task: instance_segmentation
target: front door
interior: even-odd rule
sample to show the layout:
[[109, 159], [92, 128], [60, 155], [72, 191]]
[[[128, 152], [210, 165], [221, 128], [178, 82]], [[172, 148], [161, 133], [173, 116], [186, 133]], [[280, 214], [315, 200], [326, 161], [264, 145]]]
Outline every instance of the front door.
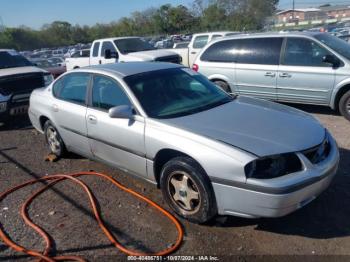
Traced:
[[311, 39], [298, 37], [291, 37], [287, 39], [284, 55], [279, 69], [277, 85], [277, 93], [279, 101], [303, 103], [329, 104], [330, 97], [332, 92], [335, 81], [335, 76], [336, 70], [329, 64], [323, 62], [323, 56], [332, 54], [329, 51]]
[[118, 54], [114, 45], [111, 41], [104, 41], [102, 44], [100, 56], [101, 58], [101, 63], [104, 64], [115, 63], [117, 62], [116, 58], [105, 58], [105, 52], [106, 50], [110, 50], [112, 54]]
[[115, 80], [106, 76], [96, 75], [93, 78], [91, 101], [86, 117], [89, 140], [92, 152], [96, 158], [104, 160], [110, 164], [122, 169], [126, 169], [138, 175], [146, 176], [146, 165], [144, 135], [144, 118], [136, 114], [134, 119], [109, 118], [108, 110], [113, 107], [123, 105], [131, 105], [131, 102], [120, 84]]
[[256, 38], [254, 39], [248, 38], [246, 39], [239, 39], [236, 44], [238, 48], [234, 52], [236, 55], [235, 86], [239, 94], [244, 95], [251, 96], [264, 99], [275, 100], [277, 99], [276, 91], [277, 75], [279, 65], [280, 55], [283, 39], [281, 38]]

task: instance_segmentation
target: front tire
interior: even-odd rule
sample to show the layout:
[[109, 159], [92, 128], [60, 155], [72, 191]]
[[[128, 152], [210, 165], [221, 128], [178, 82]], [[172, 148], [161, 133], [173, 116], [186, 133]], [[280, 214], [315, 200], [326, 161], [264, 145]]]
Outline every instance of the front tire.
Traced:
[[217, 209], [215, 197], [210, 180], [205, 172], [197, 162], [188, 157], [176, 157], [165, 164], [161, 172], [160, 183], [163, 195], [164, 198], [170, 207], [180, 216], [194, 223], [205, 223], [217, 214]]
[[342, 115], [348, 120], [350, 121], [350, 90], [349, 90], [342, 96], [339, 102], [339, 110]]
[[213, 83], [217, 85], [219, 87], [224, 91], [228, 93], [231, 93], [232, 91], [229, 85], [225, 81], [219, 80], [214, 80]]
[[58, 157], [63, 157], [66, 152], [66, 148], [62, 139], [59, 133], [56, 128], [50, 120], [49, 120], [45, 122], [44, 127], [45, 138], [50, 150], [50, 152]]

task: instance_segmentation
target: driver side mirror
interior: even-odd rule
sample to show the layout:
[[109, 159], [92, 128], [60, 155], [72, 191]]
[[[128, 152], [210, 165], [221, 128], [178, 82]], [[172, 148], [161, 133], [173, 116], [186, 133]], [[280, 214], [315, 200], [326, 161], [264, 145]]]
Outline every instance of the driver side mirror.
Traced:
[[112, 118], [130, 119], [133, 118], [134, 114], [134, 111], [132, 107], [128, 105], [120, 105], [122, 106], [118, 106], [110, 108], [108, 114], [109, 112], [109, 117]]
[[332, 55], [325, 55], [322, 60], [325, 63], [331, 64], [334, 68], [338, 68], [341, 64], [340, 58], [339, 60], [336, 56]]
[[104, 58], [107, 59], [111, 59], [113, 58], [118, 59], [118, 54], [117, 52], [113, 52], [109, 49], [106, 49], [104, 54]]

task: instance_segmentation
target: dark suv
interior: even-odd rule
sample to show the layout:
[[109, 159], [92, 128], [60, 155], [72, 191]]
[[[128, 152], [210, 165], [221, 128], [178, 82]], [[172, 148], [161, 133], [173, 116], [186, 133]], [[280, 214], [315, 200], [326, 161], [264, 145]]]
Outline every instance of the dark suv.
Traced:
[[29, 97], [33, 89], [34, 89], [46, 86], [52, 82], [53, 78], [50, 73], [35, 66], [25, 58], [15, 51], [13, 50], [8, 50], [0, 49], [0, 122], [4, 122], [10, 119], [10, 117], [23, 114], [27, 114], [27, 111], [29, 103]]

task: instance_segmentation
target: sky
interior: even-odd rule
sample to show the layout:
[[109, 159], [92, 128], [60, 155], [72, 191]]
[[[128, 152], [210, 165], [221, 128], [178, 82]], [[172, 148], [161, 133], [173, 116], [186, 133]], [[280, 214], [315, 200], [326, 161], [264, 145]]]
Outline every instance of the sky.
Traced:
[[[92, 25], [96, 23], [107, 23], [118, 20], [120, 17], [128, 16], [135, 11], [142, 11], [150, 7], [157, 7], [169, 3], [173, 5], [177, 5], [182, 4], [189, 7], [194, 0], [1, 0], [0, 16], [5, 26], [12, 27], [23, 25], [37, 29], [41, 27], [44, 23], [49, 23], [56, 20], [67, 21], [73, 24], [88, 25]], [[350, 4], [350, 0], [295, 0], [297, 7], [307, 7], [317, 5], [321, 3], [325, 3]], [[292, 0], [280, 0], [280, 9], [292, 8]]]

